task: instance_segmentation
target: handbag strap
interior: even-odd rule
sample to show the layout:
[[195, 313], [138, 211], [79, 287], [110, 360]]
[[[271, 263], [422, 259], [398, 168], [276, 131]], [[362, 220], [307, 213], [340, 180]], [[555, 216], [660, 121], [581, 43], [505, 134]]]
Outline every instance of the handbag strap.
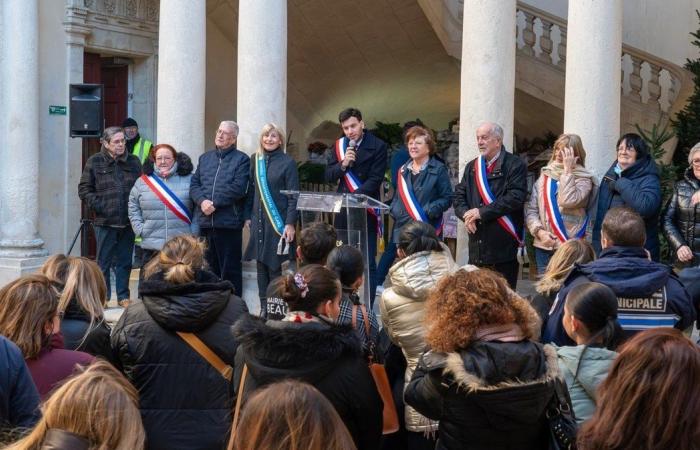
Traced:
[[185, 332], [176, 332], [185, 342], [221, 374], [221, 376], [230, 382], [233, 377], [233, 370], [231, 366], [227, 364], [194, 334]]
[[234, 443], [237, 430], [238, 423], [239, 417], [242, 401], [244, 389], [246, 376], [248, 371], [247, 364], [244, 364], [242, 371], [241, 378], [238, 391], [233, 420], [231, 433], [228, 445], [226, 450], [233, 450]]
[[[359, 308], [361, 312], [363, 320], [366, 339], [370, 344], [369, 353], [369, 363], [372, 364], [374, 360], [374, 350], [375, 352], [374, 344], [371, 338], [370, 329], [370, 323], [365, 304], [360, 304]], [[353, 304], [352, 309], [352, 325], [353, 329], [357, 329], [357, 322], [356, 318], [357, 314], [358, 306], [357, 304]]]

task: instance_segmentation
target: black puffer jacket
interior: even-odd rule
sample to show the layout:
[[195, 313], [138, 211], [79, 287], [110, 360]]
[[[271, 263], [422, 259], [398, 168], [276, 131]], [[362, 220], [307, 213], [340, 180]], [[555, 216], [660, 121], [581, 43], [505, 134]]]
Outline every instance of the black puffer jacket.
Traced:
[[694, 176], [692, 168], [688, 168], [685, 173], [683, 178], [676, 183], [673, 195], [669, 201], [664, 212], [662, 225], [664, 234], [669, 243], [673, 258], [677, 260], [677, 252], [679, 248], [685, 245], [689, 246], [694, 255], [692, 265], [700, 265], [700, 204], [691, 205], [691, 199], [694, 193], [700, 191], [700, 181]]
[[85, 352], [95, 356], [100, 356], [108, 359], [111, 357], [110, 336], [110, 329], [104, 319], [96, 319], [90, 330], [90, 317], [79, 305], [77, 301], [73, 299], [67, 305], [61, 325], [61, 332], [64, 338], [64, 347], [69, 350], [77, 350]]
[[362, 354], [362, 348], [359, 338], [351, 327], [311, 323], [301, 324], [277, 321], [265, 322], [261, 319], [247, 315], [235, 325], [234, 332], [241, 346], [234, 382], [237, 389], [244, 361], [248, 368], [248, 375], [245, 382], [245, 396], [255, 388], [286, 379], [294, 379], [306, 382], [317, 388], [332, 403], [351, 434], [359, 450], [375, 449], [379, 448], [382, 430], [382, 414], [383, 404]]
[[247, 310], [243, 301], [233, 294], [233, 288], [229, 281], [221, 281], [211, 272], [199, 271], [193, 283], [174, 285], [164, 281], [160, 273], [141, 283], [139, 291], [144, 301], [134, 303], [127, 308], [115, 327], [111, 342], [116, 364], [139, 391], [141, 412], [149, 449], [224, 449], [231, 422], [231, 411], [235, 403], [232, 385], [215, 369], [178, 336], [174, 331], [193, 332], [226, 363], [233, 366], [238, 345], [231, 332], [231, 327]]
[[425, 353], [404, 393], [404, 400], [422, 414], [440, 422], [438, 449], [538, 450], [547, 448], [547, 425], [545, 410], [554, 392], [553, 379], [559, 376], [556, 353], [552, 347], [526, 340], [518, 342], [474, 342], [468, 348], [457, 353]]

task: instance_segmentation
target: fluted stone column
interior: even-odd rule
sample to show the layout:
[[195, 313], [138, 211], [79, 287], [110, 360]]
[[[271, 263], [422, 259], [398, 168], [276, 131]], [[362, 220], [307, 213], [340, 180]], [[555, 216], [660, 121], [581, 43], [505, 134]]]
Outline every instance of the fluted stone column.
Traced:
[[256, 149], [260, 130], [265, 123], [273, 122], [286, 131], [287, 67], [287, 0], [239, 0], [237, 102], [237, 121], [240, 127], [238, 142], [239, 149], [251, 155]]
[[[504, 129], [504, 146], [512, 152], [513, 134], [515, 75], [515, 64], [516, 0], [502, 0], [495, 2], [488, 0], [464, 0], [461, 72], [460, 129], [459, 138], [459, 166], [462, 174], [467, 163], [479, 154], [475, 136], [476, 129], [481, 121], [498, 122]], [[461, 220], [458, 227], [457, 260], [461, 265], [468, 261], [467, 239], [468, 235]]]
[[580, 134], [587, 154], [586, 164], [600, 179], [615, 158], [615, 145], [620, 133], [620, 110], [621, 62], [623, 6], [621, 0], [578, 0], [569, 2], [567, 39], [564, 132]]
[[0, 212], [0, 286], [25, 273], [34, 270], [41, 264], [46, 253], [43, 242], [38, 233], [39, 205], [39, 147], [38, 130], [39, 120], [38, 35], [38, 0], [7, 0], [3, 3], [2, 56], [2, 132], [0, 138]]
[[206, 59], [206, 0], [160, 0], [157, 111], [157, 143], [170, 143], [177, 151], [184, 151], [196, 162], [199, 156], [205, 149], [204, 129], [205, 113]]

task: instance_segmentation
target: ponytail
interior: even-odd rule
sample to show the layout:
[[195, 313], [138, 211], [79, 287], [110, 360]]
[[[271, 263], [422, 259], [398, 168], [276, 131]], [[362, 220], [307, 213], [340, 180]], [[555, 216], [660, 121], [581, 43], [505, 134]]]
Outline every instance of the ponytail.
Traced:
[[566, 300], [566, 305], [571, 314], [584, 325], [590, 334], [587, 345], [600, 341], [607, 349], [614, 350], [622, 340], [623, 332], [618, 320], [617, 298], [612, 289], [605, 285], [595, 282], [586, 282], [575, 286], [568, 294]]
[[285, 275], [276, 279], [273, 283], [276, 291], [281, 293], [280, 297], [288, 304], [290, 311], [301, 311], [313, 313], [323, 302], [334, 299], [340, 293], [340, 284], [337, 275], [326, 267], [316, 264], [311, 264], [301, 268], [297, 273]]
[[195, 237], [188, 235], [179, 235], [166, 242], [159, 254], [150, 261], [145, 267], [145, 279], [149, 278], [157, 272], [162, 272], [165, 280], [174, 284], [184, 284], [194, 281], [196, 271], [204, 268], [204, 253], [205, 247], [204, 243]]
[[402, 227], [400, 231], [398, 244], [396, 245], [408, 256], [423, 251], [431, 251], [442, 252], [443, 248], [438, 238], [434, 227], [428, 223], [415, 221]]

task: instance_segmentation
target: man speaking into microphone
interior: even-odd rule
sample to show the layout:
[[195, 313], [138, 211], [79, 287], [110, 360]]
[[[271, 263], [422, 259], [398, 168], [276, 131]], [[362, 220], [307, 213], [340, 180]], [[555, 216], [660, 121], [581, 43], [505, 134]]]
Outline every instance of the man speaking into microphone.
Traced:
[[[344, 136], [337, 141], [329, 159], [325, 174], [327, 182], [331, 183], [339, 181], [337, 192], [346, 193], [364, 194], [379, 200], [380, 190], [387, 164], [387, 144], [366, 130], [360, 110], [353, 108], [348, 108], [339, 113], [339, 122], [342, 128]], [[368, 263], [370, 291], [370, 305], [373, 305], [376, 289], [377, 217], [368, 211], [367, 217], [368, 245]], [[342, 214], [336, 216], [335, 226], [340, 230], [346, 227], [346, 218]]]

